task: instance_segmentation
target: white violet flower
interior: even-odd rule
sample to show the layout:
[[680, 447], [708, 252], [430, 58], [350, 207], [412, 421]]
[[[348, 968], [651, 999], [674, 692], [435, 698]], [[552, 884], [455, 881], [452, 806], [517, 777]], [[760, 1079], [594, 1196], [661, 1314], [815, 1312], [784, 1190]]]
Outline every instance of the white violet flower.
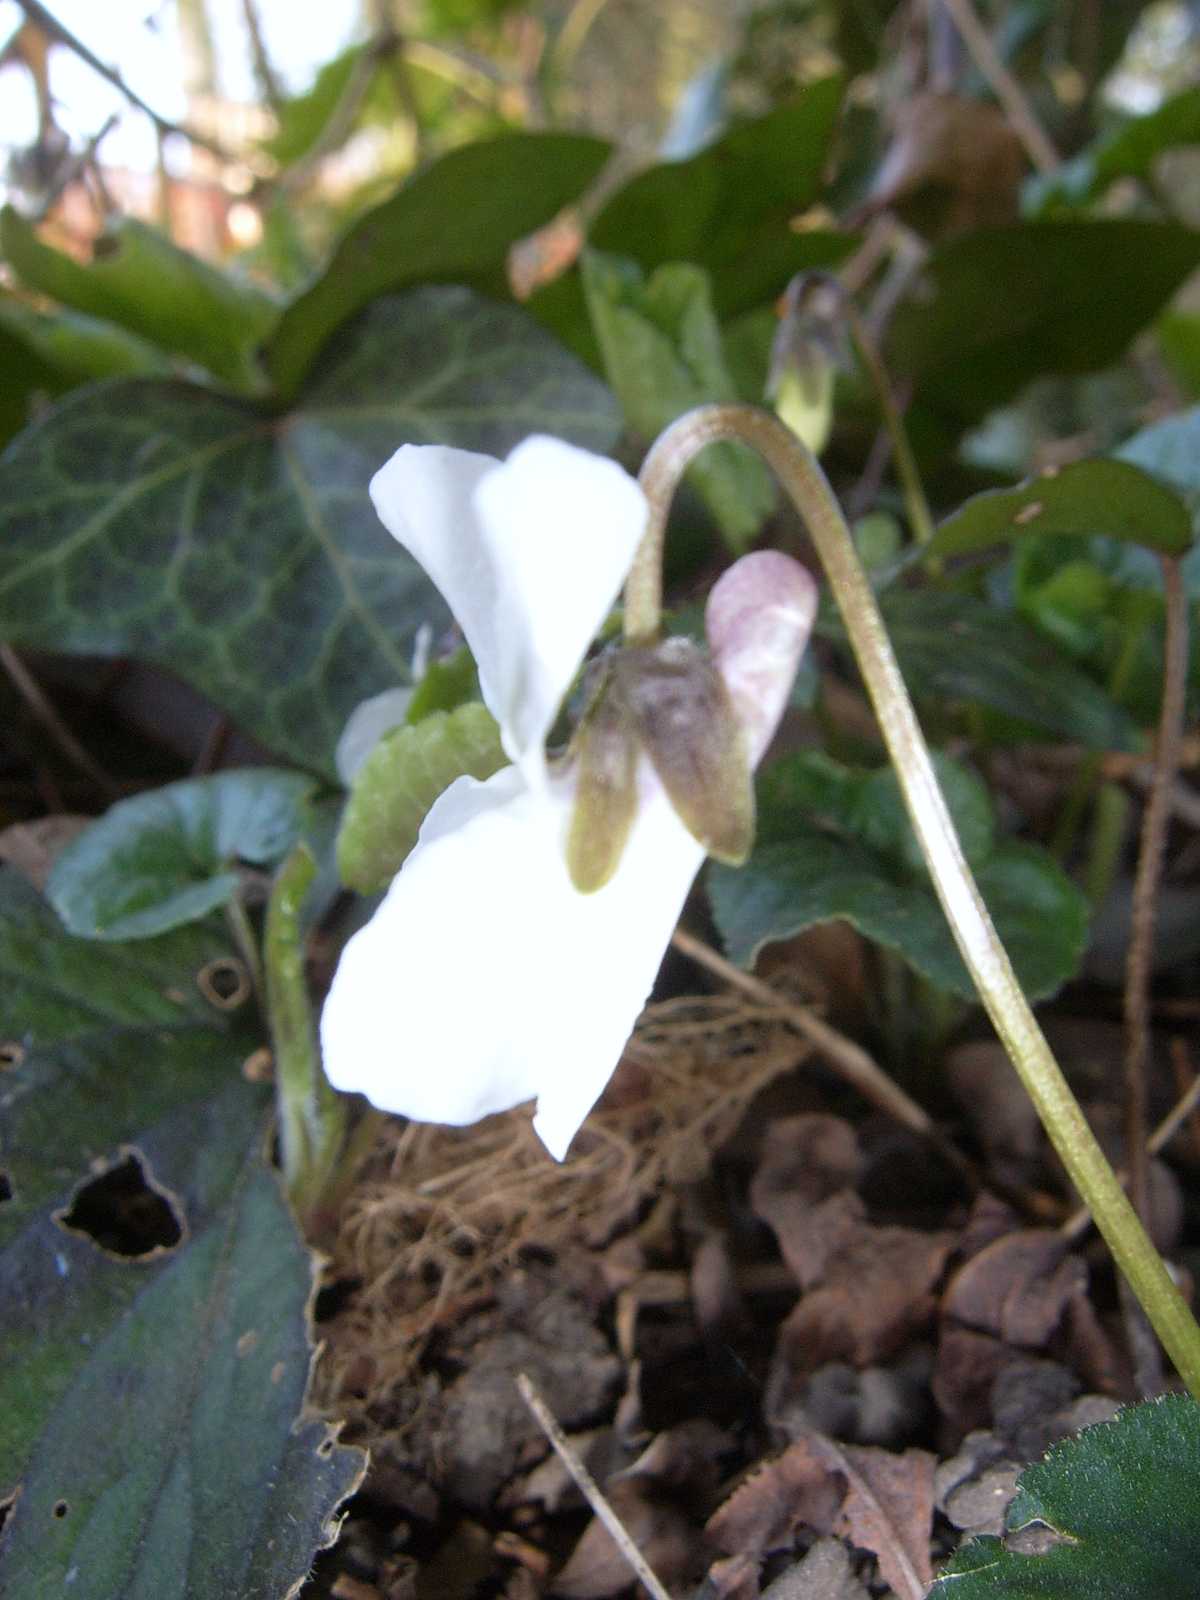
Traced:
[[[639, 486], [617, 464], [552, 438], [534, 436], [501, 463], [488, 456], [444, 447], [403, 447], [374, 477], [370, 492], [384, 525], [427, 571], [455, 614], [477, 663], [482, 692], [513, 763], [485, 782], [460, 777], [434, 802], [413, 849], [376, 912], [345, 948], [320, 1020], [325, 1070], [336, 1088], [363, 1093], [376, 1107], [419, 1120], [462, 1125], [537, 1097], [535, 1130], [559, 1160], [613, 1073], [643, 1006], [705, 850], [676, 814], [650, 755], [630, 741], [629, 830], [598, 890], [581, 893], [567, 868], [567, 844], [579, 789], [579, 759], [547, 764], [544, 744], [589, 646], [616, 598], [647, 524], [647, 506]], [[781, 553], [760, 552], [738, 560], [713, 587], [705, 617], [710, 649], [744, 772], [759, 760], [781, 716], [815, 611], [815, 587], [804, 569]]]

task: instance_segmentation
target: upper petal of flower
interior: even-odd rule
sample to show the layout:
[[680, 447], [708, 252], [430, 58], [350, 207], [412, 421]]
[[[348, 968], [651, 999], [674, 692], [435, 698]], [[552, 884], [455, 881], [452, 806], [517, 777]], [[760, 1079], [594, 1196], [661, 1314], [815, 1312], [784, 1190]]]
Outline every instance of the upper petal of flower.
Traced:
[[646, 503], [639, 487], [616, 463], [550, 437], [534, 436], [517, 447], [503, 464], [483, 455], [444, 447], [403, 447], [373, 478], [370, 492], [382, 522], [426, 570], [456, 615], [477, 663], [484, 699], [501, 727], [506, 750], [536, 788], [544, 781], [544, 741], [587, 649], [621, 588], [646, 522]]
[[539, 1096], [535, 1128], [559, 1160], [613, 1071], [653, 984], [665, 948], [703, 855], [652, 780], [615, 879], [594, 895], [579, 895], [567, 875], [563, 842], [573, 797], [571, 780], [553, 777], [543, 793], [526, 788], [517, 770], [509, 767], [485, 783], [460, 778], [434, 805], [417, 844], [375, 915], [344, 950], [321, 1020], [325, 1068], [335, 1087], [364, 1093], [378, 1108], [457, 1126]]

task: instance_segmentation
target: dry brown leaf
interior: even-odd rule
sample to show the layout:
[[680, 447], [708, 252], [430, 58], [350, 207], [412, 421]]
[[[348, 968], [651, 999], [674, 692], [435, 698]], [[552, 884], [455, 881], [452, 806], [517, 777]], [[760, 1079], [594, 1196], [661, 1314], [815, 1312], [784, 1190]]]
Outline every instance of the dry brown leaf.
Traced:
[[828, 1463], [814, 1454], [810, 1437], [795, 1442], [777, 1457], [764, 1462], [745, 1478], [710, 1518], [705, 1531], [718, 1548], [731, 1554], [745, 1553], [760, 1557], [770, 1551], [790, 1547], [796, 1528], [806, 1526], [821, 1534], [829, 1532], [844, 1494]]
[[[620, 1479], [605, 1490], [607, 1499], [633, 1542], [664, 1586], [670, 1589], [681, 1583], [698, 1580], [706, 1563], [703, 1542], [696, 1529], [679, 1508], [664, 1499], [647, 1479], [641, 1477]], [[573, 1600], [603, 1600], [630, 1587], [633, 1577], [628, 1562], [603, 1524], [593, 1516], [560, 1573], [549, 1584], [549, 1592]]]
[[51, 868], [62, 850], [94, 820], [90, 817], [71, 814], [49, 816], [29, 822], [12, 824], [0, 831], [0, 862], [6, 863], [21, 873], [40, 892], [44, 892]]
[[1060, 1324], [1069, 1302], [1087, 1288], [1087, 1270], [1081, 1259], [1068, 1254], [1068, 1246], [1058, 1233], [1048, 1230], [1025, 1229], [996, 1240], [963, 1264], [950, 1280], [943, 1297], [942, 1312], [969, 1327], [1030, 1349], [1042, 1349]]
[[826, 1459], [844, 1475], [847, 1486], [837, 1530], [876, 1556], [883, 1577], [902, 1600], [922, 1600], [932, 1580], [930, 1540], [932, 1526], [935, 1459], [930, 1453], [912, 1448], [899, 1455], [873, 1447], [840, 1446], [822, 1436], [816, 1443]]

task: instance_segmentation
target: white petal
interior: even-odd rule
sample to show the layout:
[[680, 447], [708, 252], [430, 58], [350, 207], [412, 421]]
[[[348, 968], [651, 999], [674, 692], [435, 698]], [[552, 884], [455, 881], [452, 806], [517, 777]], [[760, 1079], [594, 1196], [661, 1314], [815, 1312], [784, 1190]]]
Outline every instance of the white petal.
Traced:
[[380, 739], [387, 733], [404, 723], [413, 694], [412, 687], [396, 687], [384, 691], [359, 703], [348, 718], [335, 750], [335, 766], [342, 783], [348, 787]]
[[500, 725], [506, 749], [536, 787], [543, 781], [542, 744], [588, 647], [616, 597], [646, 524], [646, 504], [637, 483], [613, 462], [549, 437], [524, 440], [502, 465], [478, 454], [439, 447], [404, 447], [374, 476], [370, 492], [382, 521], [428, 572], [455, 614], [478, 665], [484, 699]]
[[559, 1160], [610, 1077], [654, 982], [661, 959], [702, 855], [653, 783], [618, 873], [600, 893], [582, 897], [568, 881], [562, 842], [573, 794], [570, 780], [552, 779], [545, 793], [533, 792], [510, 767], [483, 784], [460, 778], [434, 806], [418, 843], [373, 919], [346, 946], [320, 1024], [326, 1070], [335, 1087], [364, 1093], [376, 1106], [415, 1118], [460, 1125], [539, 1095], [536, 1129]]
[[726, 684], [745, 732], [752, 764], [756, 766], [768, 746], [786, 706], [799, 663], [808, 643], [817, 607], [817, 586], [808, 571], [792, 558], [775, 551], [759, 551], [743, 557], [726, 570], [711, 591], [706, 609], [706, 628], [713, 659]]

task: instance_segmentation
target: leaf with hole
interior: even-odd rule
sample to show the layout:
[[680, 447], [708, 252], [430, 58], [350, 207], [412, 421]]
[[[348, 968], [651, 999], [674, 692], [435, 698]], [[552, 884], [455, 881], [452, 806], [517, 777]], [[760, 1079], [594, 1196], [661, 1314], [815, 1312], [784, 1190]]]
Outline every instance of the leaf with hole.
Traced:
[[117, 325], [162, 350], [187, 356], [239, 391], [254, 393], [265, 387], [255, 352], [279, 316], [278, 307], [265, 293], [179, 248], [163, 234], [134, 218], [121, 218], [96, 241], [94, 260], [86, 266], [41, 241], [34, 228], [9, 206], [0, 211], [0, 252], [23, 285], [72, 309]]
[[467, 775], [483, 781], [508, 763], [494, 719], [482, 704], [474, 701], [449, 712], [433, 711], [414, 724], [399, 728], [382, 738], [355, 777], [337, 840], [338, 869], [344, 884], [363, 893], [377, 892], [391, 881], [416, 842], [420, 827], [435, 799], [459, 777]]
[[141, 939], [199, 919], [228, 902], [239, 888], [238, 862], [271, 868], [281, 861], [304, 831], [317, 787], [313, 779], [288, 771], [263, 768], [229, 771], [170, 784], [120, 802], [68, 844], [58, 856], [47, 883], [47, 897], [69, 931], [82, 938], [112, 940]]
[[336, 743], [353, 708], [373, 692], [409, 681], [414, 640], [423, 623], [444, 627], [448, 613], [422, 572], [381, 526], [367, 496], [368, 480], [401, 443], [442, 443], [504, 455], [530, 432], [549, 432], [598, 451], [611, 446], [621, 425], [610, 391], [518, 309], [492, 304], [461, 288], [433, 287], [378, 301], [333, 343], [292, 412], [273, 418], [194, 386], [135, 380], [72, 396], [11, 444], [0, 460], [0, 501], [5, 507], [5, 538], [0, 548], [0, 638], [57, 651], [141, 656], [177, 672], [219, 703], [246, 730], [294, 763], [332, 775]]
[[[865, 936], [893, 950], [938, 988], [969, 1000], [976, 994], [927, 875], [890, 766], [874, 773], [845, 768], [817, 752], [783, 759], [767, 769], [759, 783], [760, 840], [743, 869], [710, 866], [707, 879], [714, 917], [731, 960], [749, 968], [765, 943], [789, 938], [814, 924], [845, 919]], [[1052, 993], [1076, 972], [1087, 939], [1087, 902], [1041, 848], [995, 838], [990, 802], [978, 778], [939, 756], [935, 762], [979, 886], [1026, 993], [1036, 999]]]
[[130, 948], [75, 941], [16, 874], [0, 871], [0, 966], [5, 992], [5, 1023], [25, 1040], [23, 1060], [0, 1075], [0, 1162], [12, 1192], [0, 1206], [0, 1314], [6, 1349], [0, 1369], [0, 1502], [15, 1495], [0, 1545], [0, 1591], [13, 1596], [68, 1593], [92, 1600], [123, 1594], [186, 1594], [190, 1600], [291, 1593], [332, 1533], [336, 1509], [362, 1477], [362, 1453], [336, 1446], [325, 1424], [301, 1417], [312, 1352], [306, 1323], [313, 1269], [264, 1158], [269, 1096], [240, 1072], [257, 1039], [201, 997], [197, 974], [227, 950], [218, 925], [196, 924]]
[[1149, 1595], [1156, 1600], [1192, 1600], [1200, 1558], [1200, 1521], [1196, 1514], [1196, 1485], [1200, 1470], [1200, 1406], [1188, 1395], [1168, 1394], [1156, 1400], [1127, 1408], [1111, 1421], [1095, 1425], [1053, 1447], [1043, 1459], [1024, 1470], [1005, 1519], [1009, 1536], [1024, 1529], [1046, 1529], [1050, 1545], [1040, 1553], [1021, 1553], [993, 1536], [968, 1542], [943, 1569], [930, 1592], [931, 1600], [1042, 1600], [1084, 1595], [1090, 1600], [1118, 1600]]

